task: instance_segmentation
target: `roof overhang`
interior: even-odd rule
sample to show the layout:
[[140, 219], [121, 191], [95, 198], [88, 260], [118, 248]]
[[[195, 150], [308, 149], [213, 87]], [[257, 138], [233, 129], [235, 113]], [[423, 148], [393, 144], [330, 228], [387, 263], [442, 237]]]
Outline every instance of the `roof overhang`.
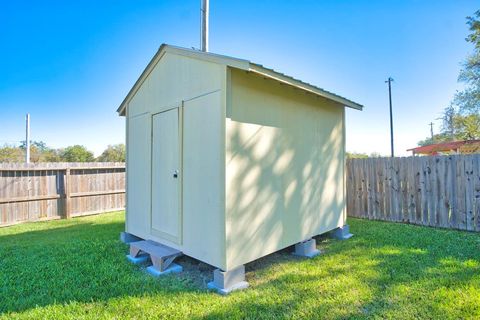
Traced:
[[292, 86], [296, 88], [328, 99], [339, 103], [347, 107], [359, 110], [363, 110], [363, 105], [357, 103], [345, 98], [310, 84], [286, 75], [278, 72], [271, 69], [266, 68], [258, 64], [250, 63], [250, 67], [249, 71], [253, 72], [262, 76], [279, 82], [285, 84]]
[[202, 60], [225, 65], [234, 68], [248, 71], [279, 82], [292, 86], [296, 88], [331, 100], [348, 107], [359, 110], [363, 109], [362, 105], [330, 92], [310, 84], [278, 72], [272, 69], [266, 68], [258, 64], [252, 63], [250, 61], [227, 56], [204, 52], [197, 50], [178, 47], [165, 44], [162, 44], [158, 50], [118, 108], [117, 111], [120, 116], [125, 116], [127, 104], [166, 52]]

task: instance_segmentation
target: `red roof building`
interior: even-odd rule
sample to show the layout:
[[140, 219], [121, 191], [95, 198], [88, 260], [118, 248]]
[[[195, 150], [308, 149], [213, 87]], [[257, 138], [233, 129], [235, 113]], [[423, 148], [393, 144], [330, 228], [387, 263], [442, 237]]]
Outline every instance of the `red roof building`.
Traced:
[[406, 151], [412, 151], [412, 155], [430, 155], [453, 154], [465, 154], [480, 153], [480, 140], [465, 140], [461, 141], [455, 141], [445, 142], [423, 146], [418, 147], [409, 149]]

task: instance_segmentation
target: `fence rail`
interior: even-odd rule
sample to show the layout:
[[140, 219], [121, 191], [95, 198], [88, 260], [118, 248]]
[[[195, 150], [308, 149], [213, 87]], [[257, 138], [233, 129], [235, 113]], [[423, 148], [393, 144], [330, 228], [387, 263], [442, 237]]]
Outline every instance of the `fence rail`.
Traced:
[[10, 163], [0, 163], [0, 226], [5, 226], [27, 221], [35, 221], [65, 218], [123, 209], [125, 205], [125, 163], [38, 163], [34, 164]]
[[480, 231], [480, 155], [454, 155], [450, 156], [387, 158], [349, 159], [347, 163], [347, 211], [349, 216], [369, 219], [402, 222], [437, 227], [474, 231]]

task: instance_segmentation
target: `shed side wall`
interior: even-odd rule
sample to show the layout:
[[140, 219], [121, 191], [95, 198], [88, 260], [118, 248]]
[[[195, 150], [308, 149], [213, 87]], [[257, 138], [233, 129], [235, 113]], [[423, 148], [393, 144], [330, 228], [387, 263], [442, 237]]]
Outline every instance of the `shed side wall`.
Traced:
[[[225, 106], [223, 93], [225, 85], [225, 66], [188, 57], [166, 53], [157, 63], [151, 72], [128, 103], [127, 118], [127, 138], [128, 144], [127, 153], [127, 216], [126, 231], [145, 239], [151, 239], [181, 250], [187, 255], [221, 268], [225, 268], [225, 259], [224, 240], [225, 236], [224, 219], [225, 198], [224, 185], [225, 179], [224, 160], [224, 120]], [[181, 115], [183, 168], [179, 168], [183, 186], [182, 219], [183, 240], [179, 245], [151, 234], [150, 227], [151, 197], [156, 196], [151, 194], [151, 123], [152, 115], [176, 107], [184, 106]]]
[[227, 267], [230, 269], [314, 236], [331, 230], [343, 224], [345, 207], [344, 190], [344, 107], [328, 100], [310, 95], [270, 80], [266, 80], [258, 76], [234, 69], [229, 69], [230, 86], [227, 90], [226, 149], [226, 211]]

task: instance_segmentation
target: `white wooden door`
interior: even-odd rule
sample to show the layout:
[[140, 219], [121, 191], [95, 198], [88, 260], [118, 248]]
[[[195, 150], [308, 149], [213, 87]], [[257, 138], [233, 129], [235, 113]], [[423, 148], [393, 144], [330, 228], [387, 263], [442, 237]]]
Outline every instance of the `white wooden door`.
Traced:
[[180, 152], [179, 109], [177, 108], [153, 115], [152, 122], [152, 197], [151, 224], [151, 231], [153, 235], [169, 240], [176, 243], [181, 243], [181, 220], [180, 199], [181, 191]]

